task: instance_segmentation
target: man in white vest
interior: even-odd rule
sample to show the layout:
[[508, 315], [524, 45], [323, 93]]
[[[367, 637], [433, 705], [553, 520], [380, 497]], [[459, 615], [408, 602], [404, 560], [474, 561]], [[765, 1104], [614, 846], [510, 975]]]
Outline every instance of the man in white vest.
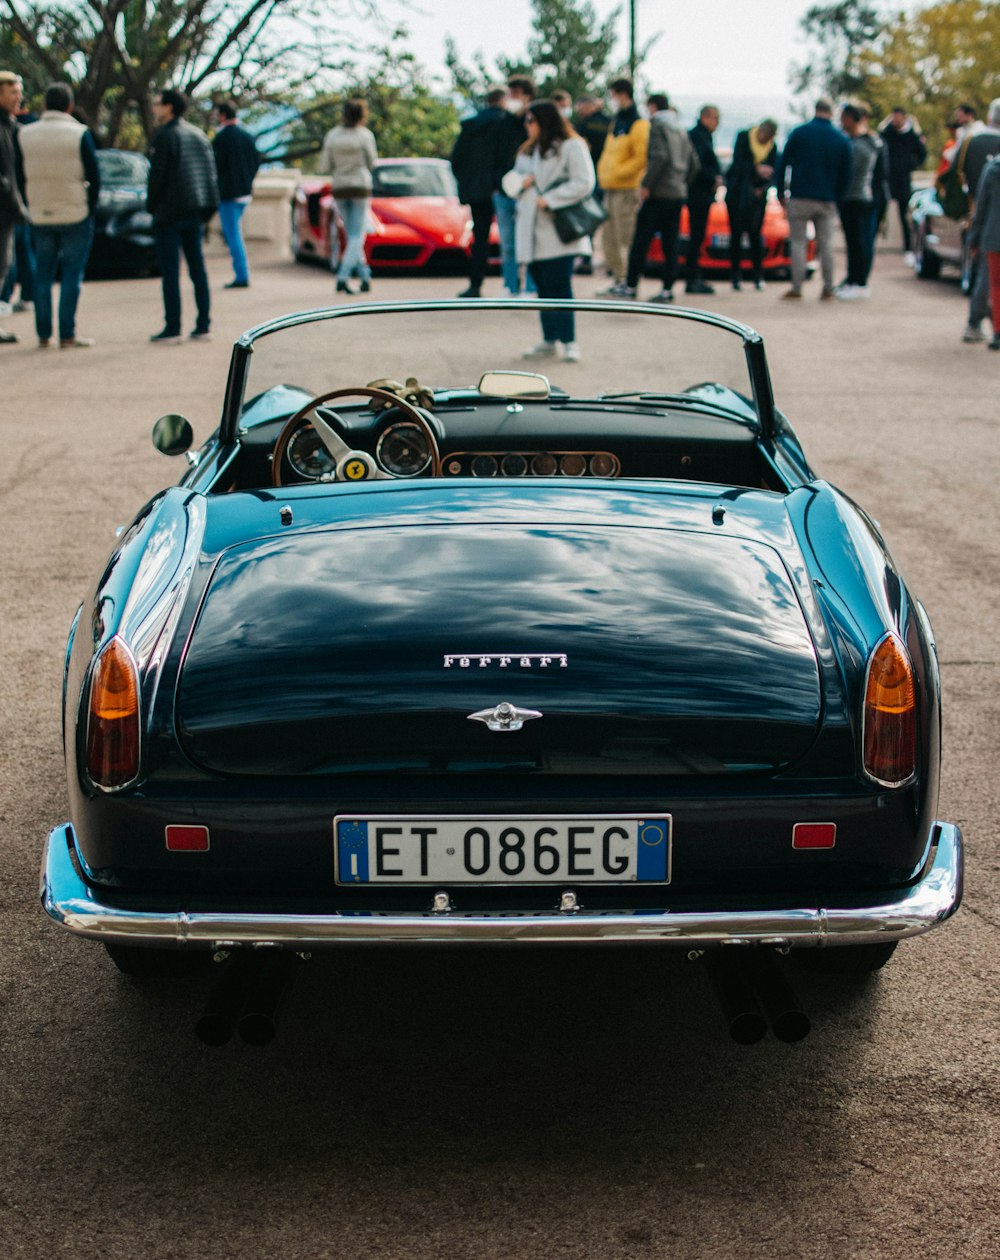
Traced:
[[58, 311], [58, 334], [61, 349], [91, 347], [93, 340], [76, 336], [76, 311], [93, 236], [94, 214], [100, 189], [100, 179], [93, 137], [87, 128], [71, 116], [75, 98], [68, 84], [50, 84], [45, 93], [45, 108], [37, 123], [20, 133], [28, 208], [33, 230], [36, 258], [35, 322], [39, 346], [46, 349], [52, 344], [53, 328], [52, 286], [60, 274], [60, 295]]

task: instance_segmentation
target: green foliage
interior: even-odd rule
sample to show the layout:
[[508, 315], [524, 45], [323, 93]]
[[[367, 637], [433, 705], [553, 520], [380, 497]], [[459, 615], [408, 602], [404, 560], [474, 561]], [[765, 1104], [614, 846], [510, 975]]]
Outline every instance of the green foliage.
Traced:
[[791, 66], [790, 79], [795, 93], [826, 94], [836, 99], [856, 95], [865, 87], [867, 81], [861, 58], [882, 28], [877, 6], [856, 0], [843, 0], [839, 3], [811, 7], [800, 21], [801, 28], [813, 44], [810, 55], [805, 64]]
[[955, 0], [949, 3], [933, 4], [914, 12], [898, 14], [886, 24], [873, 47], [863, 53], [860, 60], [865, 76], [863, 93], [879, 117], [900, 102], [917, 115], [932, 145], [941, 148], [946, 138], [945, 124], [955, 105], [966, 101], [976, 106], [982, 118], [990, 101], [1000, 96], [1000, 7], [995, 0]]
[[622, 11], [617, 7], [602, 23], [588, 0], [532, 0], [534, 32], [522, 57], [499, 57], [493, 67], [487, 64], [481, 52], [477, 52], [473, 67], [463, 66], [453, 39], [447, 38], [445, 58], [456, 94], [475, 104], [481, 104], [487, 89], [517, 74], [527, 75], [535, 81], [540, 96], [548, 95], [557, 88], [562, 88], [575, 97], [589, 92], [603, 94], [608, 79], [618, 70], [611, 60], [616, 37], [615, 28]]
[[404, 27], [392, 32], [389, 44], [370, 50], [375, 60], [365, 77], [357, 77], [356, 57], [334, 68], [342, 77], [345, 86], [336, 92], [319, 94], [307, 103], [287, 130], [290, 138], [283, 156], [286, 161], [300, 161], [306, 170], [313, 168], [326, 131], [340, 122], [344, 101], [353, 97], [365, 99], [369, 109], [369, 126], [375, 136], [380, 156], [448, 157], [459, 129], [458, 113], [452, 101], [435, 95], [421, 66], [412, 53], [404, 50], [408, 33]]

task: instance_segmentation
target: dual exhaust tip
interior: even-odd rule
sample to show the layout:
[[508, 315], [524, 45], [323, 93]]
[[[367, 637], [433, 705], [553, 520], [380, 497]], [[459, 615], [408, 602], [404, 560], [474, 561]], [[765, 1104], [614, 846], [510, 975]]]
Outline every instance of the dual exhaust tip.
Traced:
[[724, 949], [707, 953], [704, 959], [731, 1038], [741, 1045], [756, 1044], [766, 1036], [769, 1026], [778, 1040], [787, 1043], [799, 1042], [809, 1034], [811, 1023], [773, 953], [765, 949], [753, 950], [748, 958], [746, 951]]
[[204, 1043], [211, 1046], [222, 1046], [229, 1042], [236, 1032], [246, 1044], [260, 1047], [274, 1040], [278, 1010], [291, 984], [299, 958], [293, 953], [279, 949], [256, 950], [243, 948], [227, 964], [195, 1026], [196, 1035]]

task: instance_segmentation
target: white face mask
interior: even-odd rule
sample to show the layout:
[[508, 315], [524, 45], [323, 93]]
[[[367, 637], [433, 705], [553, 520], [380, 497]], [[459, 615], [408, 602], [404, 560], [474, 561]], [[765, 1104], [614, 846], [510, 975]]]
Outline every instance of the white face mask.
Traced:
[[572, 109], [569, 107], [564, 107], [559, 110], [560, 115], [565, 119], [568, 120], [572, 117]]
[[525, 107], [522, 101], [516, 98], [508, 98], [504, 107], [510, 114], [518, 115], [523, 112]]

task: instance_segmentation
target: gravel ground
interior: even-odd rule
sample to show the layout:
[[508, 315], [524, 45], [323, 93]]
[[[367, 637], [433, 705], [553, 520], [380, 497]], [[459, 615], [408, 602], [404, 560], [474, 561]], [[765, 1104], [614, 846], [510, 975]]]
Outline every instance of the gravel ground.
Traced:
[[[102, 1257], [467, 1258], [763, 1257], [793, 1260], [997, 1254], [1000, 1144], [996, 955], [1000, 934], [997, 805], [1000, 355], [959, 343], [966, 306], [953, 284], [918, 284], [893, 251], [878, 261], [870, 304], [818, 303], [816, 281], [800, 305], [776, 300], [784, 285], [696, 301], [756, 325], [767, 337], [777, 395], [817, 469], [863, 503], [880, 524], [937, 630], [945, 690], [945, 752], [940, 817], [959, 822], [967, 839], [968, 877], [965, 907], [946, 928], [902, 945], [889, 967], [867, 986], [801, 974], [800, 988], [815, 1027], [805, 1043], [730, 1044], [700, 970], [656, 951], [344, 952], [303, 968], [272, 1046], [207, 1049], [191, 1033], [205, 983], [171, 982], [149, 990], [116, 974], [101, 948], [60, 933], [36, 907], [37, 865], [47, 829], [68, 816], [58, 718], [61, 657], [69, 621], [112, 544], [114, 527], [178, 472], [151, 449], [148, 427], [163, 410], [187, 413], [201, 441], [216, 424], [231, 338], [261, 317], [332, 300], [330, 276], [262, 255], [250, 290], [222, 292], [228, 266], [212, 255], [216, 338], [210, 345], [148, 346], [161, 314], [156, 280], [90, 283], [84, 293], [79, 330], [99, 343], [89, 351], [34, 350], [27, 314], [4, 321], [25, 343], [0, 350], [1, 497], [8, 536], [2, 552], [0, 882], [0, 1254], [6, 1259], [98, 1252]], [[451, 279], [378, 279], [375, 297], [451, 296], [462, 285]], [[615, 346], [583, 347], [593, 369]]]

